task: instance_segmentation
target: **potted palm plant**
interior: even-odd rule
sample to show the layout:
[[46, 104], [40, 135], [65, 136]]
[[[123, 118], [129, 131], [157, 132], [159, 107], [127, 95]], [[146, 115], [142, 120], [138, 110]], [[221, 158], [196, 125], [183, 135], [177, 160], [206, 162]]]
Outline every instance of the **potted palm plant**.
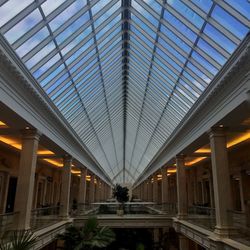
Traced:
[[34, 245], [35, 246], [37, 239], [37, 237], [29, 230], [21, 230], [19, 231], [12, 231], [2, 239], [1, 238], [0, 245], [0, 250], [28, 250], [33, 249]]
[[124, 213], [124, 203], [128, 201], [129, 200], [128, 189], [127, 187], [122, 187], [122, 186], [118, 184], [117, 183], [113, 189], [113, 195], [119, 203], [119, 206], [117, 211], [117, 215], [118, 215], [122, 216]]

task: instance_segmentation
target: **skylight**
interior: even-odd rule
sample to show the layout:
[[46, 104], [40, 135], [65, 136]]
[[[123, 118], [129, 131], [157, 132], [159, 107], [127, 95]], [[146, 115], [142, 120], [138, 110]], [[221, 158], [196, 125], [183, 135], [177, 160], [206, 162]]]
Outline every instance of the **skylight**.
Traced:
[[143, 171], [171, 134], [229, 58], [249, 31], [250, 3], [246, 0], [226, 0], [222, 1], [202, 0], [170, 0], [166, 1], [154, 0], [91, 0], [58, 0], [52, 1], [10, 0], [0, 2], [0, 32], [69, 123], [80, 139], [88, 148], [109, 176], [116, 182], [134, 182]]

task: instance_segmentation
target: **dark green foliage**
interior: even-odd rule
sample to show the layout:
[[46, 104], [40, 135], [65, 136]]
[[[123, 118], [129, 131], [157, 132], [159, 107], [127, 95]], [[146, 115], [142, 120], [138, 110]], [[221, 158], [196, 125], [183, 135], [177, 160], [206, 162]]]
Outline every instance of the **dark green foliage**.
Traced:
[[116, 198], [118, 202], [123, 203], [128, 201], [129, 199], [128, 192], [128, 188], [126, 187], [122, 187], [122, 186], [118, 184], [117, 183], [113, 189], [113, 194], [114, 198]]
[[31, 231], [27, 230], [21, 230], [19, 231], [14, 231], [10, 232], [10, 233], [6, 239], [7, 240], [1, 240], [0, 245], [0, 250], [28, 250], [32, 249], [35, 244], [37, 239]]
[[115, 235], [112, 230], [106, 227], [99, 227], [97, 219], [94, 217], [90, 217], [86, 222], [83, 228], [77, 228], [72, 226], [68, 228], [64, 234], [58, 236], [58, 238], [64, 240], [64, 245], [65, 249], [70, 250], [80, 250], [99, 249], [104, 248], [114, 241], [115, 239]]

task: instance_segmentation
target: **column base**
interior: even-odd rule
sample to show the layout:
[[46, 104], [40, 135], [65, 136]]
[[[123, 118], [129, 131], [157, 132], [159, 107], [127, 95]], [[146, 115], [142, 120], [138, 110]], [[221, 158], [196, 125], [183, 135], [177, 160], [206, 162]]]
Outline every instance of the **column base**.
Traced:
[[184, 220], [188, 218], [188, 214], [178, 214], [177, 217], [178, 220]]
[[230, 236], [235, 235], [237, 234], [237, 230], [235, 228], [231, 227], [221, 227], [215, 226], [215, 228], [214, 232], [218, 237], [223, 238], [228, 238]]
[[66, 220], [70, 219], [70, 216], [68, 215], [59, 215], [59, 218], [62, 220]]

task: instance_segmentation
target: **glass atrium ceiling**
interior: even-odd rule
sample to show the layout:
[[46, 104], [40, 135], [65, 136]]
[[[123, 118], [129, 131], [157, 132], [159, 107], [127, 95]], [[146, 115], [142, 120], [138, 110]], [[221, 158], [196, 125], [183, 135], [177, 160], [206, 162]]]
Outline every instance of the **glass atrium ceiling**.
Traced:
[[35, 0], [0, 0], [0, 33], [8, 42], [37, 81], [79, 136], [82, 141], [114, 182], [134, 182], [143, 171], [168, 138], [234, 51], [249, 31], [250, 2], [246, 0], [131, 0]]

